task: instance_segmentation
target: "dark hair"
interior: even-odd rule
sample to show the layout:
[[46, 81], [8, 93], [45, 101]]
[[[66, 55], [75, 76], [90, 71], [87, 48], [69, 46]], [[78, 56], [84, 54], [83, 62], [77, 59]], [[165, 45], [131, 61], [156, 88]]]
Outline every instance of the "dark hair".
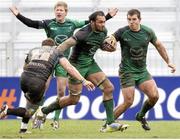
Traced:
[[137, 15], [138, 19], [141, 19], [141, 14], [139, 10], [137, 9], [132, 9], [128, 11], [127, 16], [130, 15], [130, 16]]
[[55, 43], [53, 39], [49, 38], [46, 39], [42, 41], [42, 46], [55, 46]]
[[89, 21], [95, 21], [98, 15], [99, 16], [105, 16], [104, 12], [102, 11], [97, 11], [93, 13], [89, 16]]

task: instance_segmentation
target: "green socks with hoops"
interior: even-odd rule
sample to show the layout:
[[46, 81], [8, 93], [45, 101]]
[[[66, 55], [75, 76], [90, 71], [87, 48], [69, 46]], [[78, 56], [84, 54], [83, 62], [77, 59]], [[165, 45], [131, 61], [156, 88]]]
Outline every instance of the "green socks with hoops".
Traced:
[[103, 102], [106, 112], [107, 119], [106, 122], [108, 124], [110, 124], [114, 122], [114, 117], [113, 108], [114, 106], [113, 99], [109, 99], [111, 100], [103, 101]]

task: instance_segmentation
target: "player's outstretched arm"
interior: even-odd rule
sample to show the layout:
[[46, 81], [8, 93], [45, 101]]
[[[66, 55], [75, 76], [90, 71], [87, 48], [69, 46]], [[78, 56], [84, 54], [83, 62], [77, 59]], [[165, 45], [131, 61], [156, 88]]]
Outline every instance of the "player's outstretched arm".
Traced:
[[33, 20], [30, 19], [20, 14], [20, 13], [17, 7], [15, 6], [13, 6], [9, 8], [12, 13], [23, 23], [29, 27], [36, 28], [37, 29], [41, 28], [39, 27], [43, 25], [40, 24], [43, 24], [41, 21]]

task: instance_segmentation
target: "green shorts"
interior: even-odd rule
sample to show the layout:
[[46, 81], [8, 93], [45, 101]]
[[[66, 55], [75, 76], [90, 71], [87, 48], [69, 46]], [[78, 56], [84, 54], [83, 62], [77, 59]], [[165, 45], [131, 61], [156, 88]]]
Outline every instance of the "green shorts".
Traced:
[[[93, 63], [89, 65], [83, 66], [79, 64], [71, 63], [80, 73], [84, 78], [85, 78], [94, 73], [101, 72], [102, 72], [101, 68], [99, 67], [95, 61]], [[69, 82], [73, 84], [79, 84], [80, 82], [80, 81], [70, 76], [69, 78]]]
[[68, 73], [67, 72], [61, 65], [57, 64], [55, 68], [55, 76], [60, 77], [68, 77]]
[[150, 73], [146, 70], [146, 71], [139, 73], [135, 73], [129, 72], [119, 71], [119, 75], [121, 83], [121, 87], [125, 88], [128, 87], [133, 86], [137, 86], [144, 82], [145, 81], [152, 79], [152, 77]]

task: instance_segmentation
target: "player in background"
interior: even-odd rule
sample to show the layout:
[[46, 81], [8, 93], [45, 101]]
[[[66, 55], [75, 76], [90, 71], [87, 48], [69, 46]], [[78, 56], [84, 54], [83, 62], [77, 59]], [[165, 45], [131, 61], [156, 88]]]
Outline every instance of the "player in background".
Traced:
[[[74, 68], [64, 56], [60, 50], [56, 48], [54, 41], [52, 39], [48, 38], [42, 42], [42, 47], [32, 49], [28, 54], [25, 63], [24, 69], [21, 75], [20, 82], [21, 88], [24, 93], [24, 95], [27, 100], [27, 107], [25, 108], [20, 107], [16, 108], [10, 108], [6, 105], [3, 106], [0, 111], [0, 119], [2, 119], [6, 117], [4, 116], [10, 115], [14, 115], [19, 116], [24, 118], [24, 120], [28, 121], [37, 109], [43, 100], [44, 95], [46, 88], [46, 83], [48, 80], [51, 74], [53, 73], [54, 67], [58, 62], [68, 73], [68, 74], [79, 80], [88, 90], [94, 90], [94, 85], [89, 81], [88, 81], [82, 77], [80, 73]], [[27, 129], [27, 123], [22, 123], [20, 133], [24, 133], [28, 132]]]
[[[84, 21], [74, 20], [66, 18], [68, 11], [68, 4], [62, 1], [59, 1], [55, 4], [54, 9], [55, 18], [51, 19], [39, 20], [32, 20], [28, 18], [23, 16], [15, 6], [10, 7], [10, 9], [15, 16], [23, 23], [29, 27], [35, 28], [38, 29], [44, 29], [46, 33], [47, 37], [51, 38], [55, 41], [56, 45], [59, 45], [60, 44], [73, 35], [73, 34], [76, 29], [80, 28], [89, 23], [89, 21]], [[63, 67], [58, 64], [55, 68], [55, 74], [57, 81], [57, 92], [58, 98], [60, 98], [65, 95], [66, 88], [67, 82], [67, 73], [63, 68]], [[54, 129], [58, 129], [59, 127], [59, 120], [60, 110], [56, 110], [52, 125]], [[106, 16], [106, 20], [107, 20], [115, 16], [118, 10], [117, 8], [111, 8], [113, 9], [109, 9], [108, 13]], [[69, 57], [70, 49], [70, 48], [64, 52], [64, 56], [67, 58]], [[47, 86], [48, 88], [48, 84], [47, 82]]]
[[169, 68], [171, 68], [171, 72], [174, 73], [176, 69], [174, 65], [171, 63], [164, 45], [162, 43], [156, 36], [153, 30], [146, 26], [141, 24], [141, 14], [139, 10], [135, 9], [128, 10], [127, 16], [128, 26], [118, 29], [113, 35], [120, 44], [121, 52], [121, 62], [119, 66], [119, 75], [121, 83], [122, 92], [124, 99], [123, 103], [117, 106], [114, 111], [115, 119], [116, 119], [130, 107], [133, 103], [134, 99], [135, 87], [138, 87], [140, 91], [142, 91], [148, 98], [144, 103], [140, 111], [135, 116], [136, 120], [140, 122], [144, 130], [151, 130], [145, 118], [146, 112], [153, 108], [158, 100], [159, 96], [157, 86], [154, 80], [151, 75], [148, 71], [146, 67], [146, 59], [148, 48], [149, 43], [152, 43], [155, 47], [160, 55], [166, 63]]

